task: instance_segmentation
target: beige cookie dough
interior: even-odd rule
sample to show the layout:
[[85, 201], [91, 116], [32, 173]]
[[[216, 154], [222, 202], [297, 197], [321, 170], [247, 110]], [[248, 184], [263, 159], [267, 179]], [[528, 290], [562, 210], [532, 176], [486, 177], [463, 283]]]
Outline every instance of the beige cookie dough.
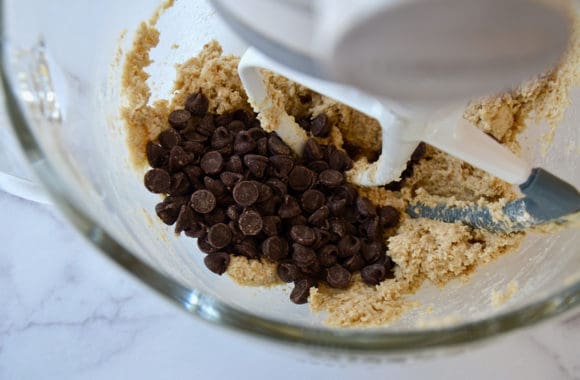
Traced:
[[[313, 312], [324, 312], [327, 324], [339, 326], [370, 326], [387, 324], [396, 320], [408, 310], [419, 305], [407, 299], [426, 281], [442, 287], [453, 279], [464, 279], [480, 266], [516, 249], [524, 237], [524, 233], [496, 234], [474, 229], [458, 223], [452, 224], [404, 216], [399, 228], [386, 231], [384, 237], [389, 254], [397, 265], [394, 278], [371, 288], [363, 284], [359, 275], [355, 275], [351, 286], [345, 290], [332, 289], [323, 285], [311, 292], [310, 305]], [[144, 146], [168, 125], [165, 120], [170, 110], [178, 107], [188, 94], [201, 91], [209, 98], [209, 112], [222, 113], [237, 109], [251, 109], [237, 73], [238, 57], [223, 54], [219, 42], [211, 41], [194, 57], [176, 67], [175, 94], [172, 99], [151, 100], [151, 92], [146, 82], [148, 75], [145, 70], [151, 62], [149, 53], [159, 42], [159, 33], [154, 20], [140, 24], [136, 33], [133, 47], [125, 56], [123, 87], [127, 102], [120, 112], [127, 125], [129, 147], [135, 164], [142, 167], [146, 164]], [[574, 44], [565, 60], [552, 71], [512, 92], [473, 102], [466, 110], [465, 117], [516, 152], [520, 151], [516, 137], [525, 127], [528, 119], [543, 120], [554, 126], [559, 122], [568, 103], [568, 93], [571, 86], [577, 83], [579, 48]], [[402, 182], [401, 192], [395, 192], [380, 188], [359, 188], [360, 192], [379, 205], [391, 205], [402, 211], [410, 200], [460, 202], [468, 201], [496, 205], [518, 196], [511, 185], [429, 146], [426, 155], [414, 166], [413, 175]], [[376, 121], [345, 106], [271, 73], [265, 72], [269, 95], [290, 115], [297, 117], [326, 114], [333, 126], [330, 140], [340, 148], [344, 142], [358, 146], [366, 157], [376, 157], [381, 146], [379, 126]], [[234, 257], [227, 273], [239, 284], [252, 286], [268, 286], [277, 284], [276, 264]]]

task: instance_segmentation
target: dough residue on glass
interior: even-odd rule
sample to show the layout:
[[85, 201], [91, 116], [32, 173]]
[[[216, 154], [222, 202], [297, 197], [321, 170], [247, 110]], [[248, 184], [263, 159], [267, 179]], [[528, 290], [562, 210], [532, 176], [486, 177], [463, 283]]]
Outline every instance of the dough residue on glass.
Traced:
[[[512, 186], [432, 147], [427, 147], [426, 154], [413, 166], [412, 175], [402, 181], [400, 191], [391, 191], [383, 187], [359, 188], [360, 192], [377, 205], [391, 205], [404, 213], [399, 228], [387, 230], [384, 236], [389, 254], [397, 265], [394, 278], [373, 287], [364, 284], [359, 275], [355, 275], [351, 286], [344, 290], [333, 289], [323, 285], [311, 291], [310, 306], [313, 311], [326, 313], [326, 323], [338, 326], [370, 326], [391, 323], [419, 303], [407, 300], [426, 280], [440, 287], [454, 279], [465, 278], [480, 266], [516, 249], [524, 237], [523, 233], [495, 233], [474, 229], [459, 223], [451, 224], [425, 219], [412, 219], [403, 212], [411, 200], [476, 202], [483, 204], [502, 204], [518, 196]], [[134, 165], [142, 167], [146, 164], [145, 144], [169, 126], [166, 121], [170, 110], [178, 108], [189, 94], [201, 91], [209, 98], [209, 112], [222, 113], [239, 109], [252, 110], [237, 72], [238, 57], [223, 54], [220, 43], [209, 41], [197, 55], [177, 66], [173, 97], [169, 99], [151, 99], [146, 69], [151, 63], [150, 52], [159, 42], [159, 33], [155, 26], [156, 18], [139, 26], [132, 49], [126, 54], [122, 86], [127, 100], [120, 113], [126, 122], [129, 146]], [[563, 62], [553, 70], [511, 92], [473, 102], [465, 111], [464, 117], [517, 153], [519, 149], [516, 136], [525, 128], [527, 120], [547, 120], [551, 126], [559, 122], [568, 103], [568, 90], [577, 83], [579, 50], [575, 44]], [[339, 149], [354, 145], [359, 150], [358, 154], [372, 161], [380, 153], [381, 135], [378, 123], [361, 113], [270, 72], [264, 72], [271, 99], [293, 117], [315, 116], [324, 112], [332, 126], [330, 137], [319, 140], [323, 143], [333, 142]], [[239, 284], [253, 286], [268, 286], [277, 284], [276, 265], [270, 262], [233, 257], [227, 273]], [[277, 115], [260, 115], [270, 121]]]

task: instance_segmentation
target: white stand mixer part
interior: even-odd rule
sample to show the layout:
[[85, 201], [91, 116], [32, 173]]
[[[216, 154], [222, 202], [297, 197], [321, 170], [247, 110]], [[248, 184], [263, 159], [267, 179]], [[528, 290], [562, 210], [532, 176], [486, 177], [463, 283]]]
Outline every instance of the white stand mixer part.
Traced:
[[309, 135], [282, 109], [276, 109], [268, 95], [260, 70], [267, 69], [305, 86], [317, 92], [347, 105], [377, 120], [382, 128], [382, 149], [378, 160], [373, 163], [357, 162], [347, 176], [351, 182], [364, 186], [377, 186], [398, 180], [416, 146], [423, 141], [513, 184], [520, 184], [526, 181], [531, 171], [530, 166], [492, 138], [463, 119], [461, 112], [448, 113], [446, 117], [431, 123], [407, 122], [395, 115], [377, 99], [354, 88], [314, 78], [286, 67], [272, 60], [253, 48], [249, 48], [241, 58], [238, 68], [241, 79], [252, 105], [256, 112], [267, 114], [271, 112], [276, 112], [278, 125], [263, 125], [276, 132], [299, 156]]

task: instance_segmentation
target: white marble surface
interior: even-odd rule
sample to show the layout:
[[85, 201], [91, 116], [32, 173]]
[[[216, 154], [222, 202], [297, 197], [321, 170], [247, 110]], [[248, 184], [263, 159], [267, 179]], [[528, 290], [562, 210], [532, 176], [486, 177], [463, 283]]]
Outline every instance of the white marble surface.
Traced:
[[258, 379], [333, 378], [368, 378], [411, 379], [423, 377], [431, 379], [465, 378], [476, 379], [580, 379], [580, 310], [559, 320], [519, 332], [459, 355], [410, 363], [331, 363], [289, 355], [262, 342], [201, 322], [174, 307], [117, 267], [81, 238], [53, 209], [0, 193], [0, 379], [171, 379], [194, 378], [227, 379], [235, 377]]

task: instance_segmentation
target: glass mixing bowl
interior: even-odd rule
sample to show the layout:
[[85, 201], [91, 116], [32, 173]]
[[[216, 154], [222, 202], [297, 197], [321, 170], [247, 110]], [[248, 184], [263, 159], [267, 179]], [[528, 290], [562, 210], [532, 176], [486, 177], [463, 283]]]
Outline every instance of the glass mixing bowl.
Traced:
[[[491, 337], [556, 316], [580, 304], [580, 229], [569, 229], [550, 236], [529, 234], [521, 248], [479, 269], [466, 284], [455, 281], [442, 289], [426, 284], [412, 298], [426, 305], [433, 304], [433, 313], [411, 312], [395, 323], [381, 328], [341, 329], [323, 325], [323, 316], [311, 314], [306, 305], [296, 306], [288, 300], [288, 288], [284, 286], [263, 289], [240, 287], [226, 276], [219, 278], [204, 268], [201, 255], [190, 239], [176, 238], [171, 229], [156, 221], [154, 209], [159, 197], [146, 191], [143, 185], [143, 172], [136, 172], [129, 163], [123, 122], [118, 115], [122, 100], [120, 88], [123, 54], [131, 45], [134, 31], [140, 22], [150, 17], [158, 3], [152, 0], [96, 1], [63, 0], [53, 1], [13, 0], [2, 3], [2, 76], [8, 110], [17, 137], [37, 176], [75, 227], [105, 254], [158, 292], [169, 298], [193, 315], [220, 325], [277, 341], [363, 353], [416, 353], [429, 348], [446, 348]], [[227, 28], [207, 3], [198, 1], [179, 1], [162, 15], [158, 23], [162, 39], [152, 55], [155, 62], [149, 69], [154, 98], [170, 98], [175, 73], [173, 65], [197, 54], [203, 44], [213, 38], [219, 40], [227, 53], [241, 54], [247, 46]], [[524, 157], [536, 165], [547, 168], [576, 186], [580, 186], [580, 156], [578, 151], [580, 92], [573, 91], [571, 105], [556, 134], [552, 149], [543, 157], [538, 140], [547, 126], [535, 125], [522, 137]], [[518, 282], [520, 290], [499, 308], [491, 306], [489, 299], [491, 290], [505, 289], [512, 279]]]

